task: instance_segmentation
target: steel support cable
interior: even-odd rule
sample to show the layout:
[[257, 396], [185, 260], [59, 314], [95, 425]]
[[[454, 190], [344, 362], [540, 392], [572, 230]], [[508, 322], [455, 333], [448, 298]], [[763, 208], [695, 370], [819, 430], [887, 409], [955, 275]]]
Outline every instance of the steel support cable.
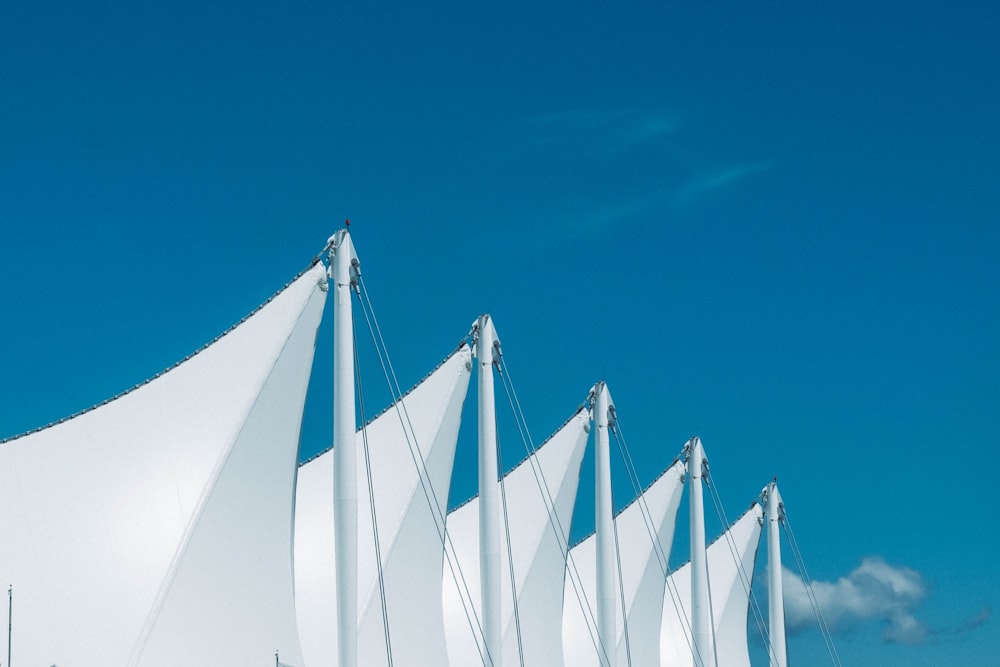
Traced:
[[[359, 281], [364, 297], [368, 299], [365, 314], [390, 391], [393, 396], [393, 404], [407, 440], [408, 448], [413, 462], [418, 472], [418, 476], [425, 499], [431, 511], [448, 567], [461, 599], [464, 612], [474, 637], [478, 628], [481, 637], [483, 632], [482, 625], [472, 599], [467, 580], [462, 570], [456, 551], [446, 528], [446, 518], [442, 516], [442, 510], [422, 457], [415, 449], [415, 444], [411, 438], [414, 432], [408, 413], [402, 399], [403, 395], [388, 356], [388, 352], [363, 282]], [[485, 655], [477, 640], [477, 650], [484, 665], [493, 665], [492, 656]]]
[[738, 576], [744, 592], [748, 597], [748, 602], [753, 615], [759, 633], [767, 649], [769, 658], [773, 659], [775, 654], [762, 610], [752, 587], [752, 573], [747, 573], [740, 557], [738, 548], [729, 530], [732, 526], [729, 521], [713, 478], [709, 474], [705, 477], [712, 482], [706, 482], [718, 517], [725, 528], [723, 535], [737, 571]]
[[[484, 635], [481, 621], [473, 603], [467, 580], [462, 570], [456, 551], [446, 528], [446, 517], [441, 515], [443, 511], [429, 477], [422, 456], [415, 449], [413, 438], [414, 430], [403, 400], [403, 394], [388, 356], [388, 351], [363, 280], [360, 277], [358, 281], [362, 307], [392, 398], [394, 407], [399, 418], [413, 463], [417, 470], [422, 492], [429, 507], [448, 567], [461, 599], [464, 612], [473, 636], [479, 631], [479, 638]], [[477, 639], [477, 650], [484, 665], [495, 665], [492, 657], [487, 655]]]
[[[482, 637], [482, 626], [474, 605], [468, 585], [446, 527], [446, 520], [441, 515], [441, 508], [421, 455], [414, 451], [414, 443], [410, 438], [414, 432], [405, 405], [402, 400], [402, 393], [388, 357], [388, 352], [379, 328], [366, 290], [362, 291], [368, 300], [365, 316], [393, 399], [393, 404], [395, 408], [406, 438], [411, 458], [418, 472], [418, 476], [425, 499], [429, 506], [448, 566], [461, 599], [463, 607], [470, 629], [475, 637], [477, 627]], [[493, 659], [485, 654], [477, 641], [477, 648], [484, 665], [493, 665]]]
[[767, 647], [769, 655], [773, 657], [773, 649], [763, 616], [763, 612], [752, 588], [752, 573], [747, 573], [738, 552], [737, 545], [729, 530], [731, 526], [723, 506], [720, 495], [714, 485], [709, 484], [710, 492], [718, 516], [723, 525], [728, 527], [723, 533], [743, 589], [746, 594], [761, 637]]
[[815, 593], [811, 580], [806, 569], [804, 560], [785, 512], [782, 522], [786, 530], [789, 543], [809, 599], [815, 614], [829, 654], [833, 663], [839, 667], [842, 665], [831, 634]]
[[568, 535], [555, 511], [555, 503], [546, 479], [537, 462], [532, 455], [537, 451], [533, 444], [509, 371], [502, 357], [498, 366], [503, 386], [515, 417], [515, 422], [528, 455], [527, 459], [534, 475], [536, 485], [543, 497], [549, 516], [549, 523], [555, 535], [566, 562], [566, 567], [576, 597], [581, 609], [593, 645], [598, 656], [604, 655], [607, 663], [608, 653], [596, 631], [596, 617], [583, 588], [583, 582], [569, 546]]
[[615, 551], [619, 588], [623, 625], [623, 634], [626, 650], [627, 665], [631, 667], [632, 663], [628, 625], [628, 615], [625, 602], [625, 595], [622, 571], [617, 521], [613, 521]]
[[510, 532], [508, 508], [505, 485], [505, 479], [499, 435], [498, 429], [496, 435], [498, 468], [500, 472], [499, 479], [508, 562], [510, 576], [513, 611], [520, 666], [525, 667], [524, 654], [519, 612], [517, 584], [515, 574]]
[[[659, 548], [659, 542], [652, 516], [644, 497], [639, 480], [623, 437], [619, 433], [616, 419], [614, 426], [610, 429], [613, 435], [635, 495], [635, 501], [638, 505], [647, 532], [652, 542], [654, 552], [662, 574], [666, 577], [666, 570], [662, 560]], [[617, 517], [613, 523], [620, 592], [623, 623], [623, 631], [626, 648], [627, 664], [632, 665], [628, 624], [628, 615], [625, 602], [625, 596], [621, 563]]]
[[538, 487], [549, 512], [550, 524], [556, 536], [567, 564], [567, 568], [577, 601], [580, 606], [592, 643], [598, 656], [604, 655], [606, 663], [608, 660], [608, 652], [599, 635], [595, 613], [586, 594], [583, 581], [569, 545], [568, 536], [555, 510], [555, 503], [546, 479], [537, 462], [532, 455], [537, 451], [533, 444], [521, 406], [516, 394], [510, 375], [501, 357], [501, 375], [505, 391], [514, 412], [518, 428]]
[[[708, 598], [710, 626], [710, 635], [712, 643], [712, 654], [714, 665], [711, 667], [719, 667], [718, 662], [718, 651], [715, 625], [714, 602], [711, 593], [711, 574], [710, 570], [707, 566], [707, 548], [706, 550], [706, 577], [708, 589]], [[699, 664], [703, 667], [707, 667], [703, 656], [701, 656], [696, 644], [695, 649], [695, 665]], [[707, 459], [703, 461], [702, 482], [710, 488], [707, 479], [708, 472]], [[693, 569], [692, 569], [692, 590], [694, 586]]]
[[[683, 603], [679, 604], [679, 594], [676, 589], [676, 585], [670, 578], [668, 559], [659, 540], [652, 516], [641, 490], [637, 490], [637, 502], [640, 502], [640, 508], [648, 533], [651, 538], [665, 582], [665, 589], [670, 596], [674, 609], [682, 623], [684, 633], [684, 637], [689, 649], [694, 656], [693, 634], [690, 623], [683, 608]], [[614, 435], [628, 469], [634, 490], [639, 488], [638, 475], [623, 433], [621, 429], [620, 420], [615, 425]]]
[[[355, 341], [353, 348], [356, 382], [362, 428], [361, 429], [372, 526], [377, 568], [378, 582], [387, 659], [387, 667], [393, 667], [392, 647], [385, 590], [384, 574], [373, 484], [371, 462], [364, 403], [364, 393], [357, 346]], [[357, 341], [355, 324], [352, 319], [352, 327], [355, 331], [354, 340]]]
[[792, 546], [793, 554], [796, 560], [796, 564], [800, 572], [806, 593], [812, 607], [829, 654], [834, 664], [839, 665], [841, 664], [832, 640], [832, 636], [827, 625], [817, 598], [800, 552], [794, 539], [793, 535], [789, 529], [789, 542]]
[[630, 450], [621, 431], [620, 423], [616, 420], [613, 432], [634, 492], [648, 533], [652, 541], [654, 552], [660, 565], [661, 572], [667, 577], [668, 571], [668, 560], [658, 537], [658, 532], [646, 501]]
[[568, 537], [555, 510], [555, 505], [546, 478], [532, 455], [537, 451], [532, 442], [521, 408], [505, 365], [501, 356], [501, 378], [504, 389], [515, 416], [515, 422], [526, 450], [535, 481], [546, 505], [549, 516], [549, 522], [567, 564], [566, 568], [576, 597], [584, 616], [585, 623], [593, 645], [598, 655], [607, 654], [596, 631], [596, 619], [589, 600], [583, 587], [583, 582], [568, 544]]
[[[706, 578], [708, 582], [708, 588], [709, 592], [708, 599], [710, 612], [712, 647], [712, 655], [714, 667], [719, 667], [718, 658], [718, 651], [717, 634], [715, 624], [714, 601], [711, 592], [711, 573], [710, 569], [706, 568]], [[707, 565], [707, 557], [706, 562]]]

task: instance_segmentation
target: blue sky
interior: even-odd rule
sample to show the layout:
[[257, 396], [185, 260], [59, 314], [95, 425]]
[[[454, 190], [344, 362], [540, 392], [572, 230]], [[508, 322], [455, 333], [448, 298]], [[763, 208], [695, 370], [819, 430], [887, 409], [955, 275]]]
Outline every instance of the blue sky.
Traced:
[[[28, 3], [15, 0], [0, 8], [0, 134], [1, 436], [10, 436], [91, 405], [159, 371], [221, 332], [298, 272], [348, 216], [371, 293], [403, 385], [412, 384], [450, 351], [480, 312], [492, 312], [532, 433], [538, 441], [568, 417], [597, 379], [607, 379], [644, 484], [667, 465], [692, 433], [702, 436], [730, 519], [776, 474], [812, 578], [831, 584], [831, 604], [842, 602], [853, 581], [873, 594], [856, 608], [838, 607], [836, 638], [844, 665], [992, 665], [1000, 636], [990, 612], [1000, 596], [995, 562], [1000, 506], [993, 484], [1000, 433], [1000, 289], [1000, 55], [998, 10], [990, 4], [728, 3], [686, 7], [668, 3], [429, 4], [352, 7], [305, 3], [177, 6], [173, 3]], [[330, 432], [324, 328], [303, 437], [304, 454], [325, 447]], [[790, 642], [797, 664], [825, 664], [819, 636], [806, 625]], [[473, 492], [470, 428], [464, 429], [452, 498]], [[368, 406], [385, 403], [376, 377], [366, 384]], [[516, 460], [520, 442], [501, 432], [506, 460]], [[630, 500], [624, 477], [616, 473], [618, 506]], [[583, 535], [593, 518], [582, 508], [573, 533]], [[911, 618], [918, 632], [896, 632]]]

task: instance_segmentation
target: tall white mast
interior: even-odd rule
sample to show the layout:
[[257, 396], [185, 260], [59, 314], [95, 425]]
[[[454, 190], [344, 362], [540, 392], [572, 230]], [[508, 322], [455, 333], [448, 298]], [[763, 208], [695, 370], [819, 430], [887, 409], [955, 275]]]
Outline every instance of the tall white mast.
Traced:
[[358, 651], [358, 565], [357, 469], [355, 439], [356, 429], [353, 326], [352, 315], [352, 289], [356, 287], [359, 274], [359, 264], [348, 230], [344, 228], [330, 239], [332, 262], [329, 270], [334, 284], [334, 489], [334, 530], [336, 569], [339, 667], [356, 667]]
[[699, 437], [694, 437], [687, 443], [688, 459], [688, 483], [690, 507], [691, 593], [691, 602], [694, 667], [715, 667], [714, 648], [705, 538], [703, 495], [702, 483], [704, 470], [707, 461]]
[[499, 344], [492, 320], [489, 315], [482, 315], [476, 322], [476, 351], [479, 367], [478, 392], [478, 457], [480, 552], [482, 616], [486, 664], [498, 667], [502, 664], [501, 650], [502, 646], [501, 620], [499, 511], [497, 449], [493, 367], [499, 355]]
[[771, 667], [787, 667], [787, 654], [781, 571], [780, 536], [780, 522], [783, 518], [784, 510], [777, 484], [774, 480], [764, 489], [765, 507], [765, 516], [767, 527], [768, 565], [769, 629], [768, 634], [771, 647]]
[[597, 565], [596, 581], [597, 595], [597, 617], [600, 663], [604, 667], [616, 667], [616, 575], [617, 567], [615, 544], [610, 466], [609, 428], [610, 412], [613, 406], [606, 384], [600, 381], [595, 387], [594, 409], [595, 437], [595, 510]]

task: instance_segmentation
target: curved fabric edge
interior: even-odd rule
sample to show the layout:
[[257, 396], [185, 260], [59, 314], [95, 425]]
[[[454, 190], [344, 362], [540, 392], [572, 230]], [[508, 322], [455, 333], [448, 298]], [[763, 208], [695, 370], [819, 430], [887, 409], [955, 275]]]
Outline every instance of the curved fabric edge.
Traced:
[[87, 413], [100, 408], [123, 397], [156, 380], [165, 374], [185, 363], [221, 340], [231, 332], [248, 320], [269, 304], [306, 274], [315, 270], [317, 266], [322, 266], [318, 256], [311, 261], [310, 265], [254, 309], [237, 322], [210, 341], [171, 365], [140, 382], [94, 405], [89, 406], [49, 423], [9, 436], [0, 438], [0, 446], [5, 444], [48, 429], [77, 418]]

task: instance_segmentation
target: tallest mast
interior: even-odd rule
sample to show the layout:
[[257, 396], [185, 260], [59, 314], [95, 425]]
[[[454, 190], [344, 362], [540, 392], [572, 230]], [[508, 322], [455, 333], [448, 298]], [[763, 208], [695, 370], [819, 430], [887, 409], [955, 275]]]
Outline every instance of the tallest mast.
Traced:
[[597, 564], [596, 580], [597, 596], [597, 620], [600, 663], [602, 667], [615, 667], [617, 642], [615, 576], [618, 564], [616, 559], [610, 465], [609, 429], [613, 407], [606, 384], [600, 381], [594, 388], [593, 416], [595, 428], [595, 521]]
[[339, 667], [357, 667], [358, 594], [357, 561], [358, 557], [357, 470], [355, 439], [356, 426], [354, 370], [354, 347], [351, 291], [357, 288], [360, 273], [359, 264], [348, 229], [337, 232], [330, 240], [331, 263], [329, 269], [334, 285], [334, 481], [334, 530], [337, 596], [337, 627]]
[[702, 486], [705, 469], [707, 462], [700, 438], [694, 437], [687, 444], [686, 449], [688, 458], [687, 464], [690, 516], [691, 586], [691, 623], [693, 659], [694, 667], [714, 667], [715, 662], [711, 608], [704, 521], [703, 490]]
[[764, 488], [766, 526], [767, 530], [768, 564], [769, 634], [771, 649], [771, 667], [787, 667], [786, 637], [783, 604], [780, 544], [780, 523], [784, 517], [784, 508], [775, 480]]
[[478, 393], [479, 493], [481, 597], [482, 603], [484, 644], [487, 665], [499, 667], [502, 663], [501, 653], [502, 647], [500, 581], [500, 550], [497, 446], [493, 367], [499, 355], [499, 343], [490, 315], [483, 315], [476, 322], [476, 351], [479, 367]]

